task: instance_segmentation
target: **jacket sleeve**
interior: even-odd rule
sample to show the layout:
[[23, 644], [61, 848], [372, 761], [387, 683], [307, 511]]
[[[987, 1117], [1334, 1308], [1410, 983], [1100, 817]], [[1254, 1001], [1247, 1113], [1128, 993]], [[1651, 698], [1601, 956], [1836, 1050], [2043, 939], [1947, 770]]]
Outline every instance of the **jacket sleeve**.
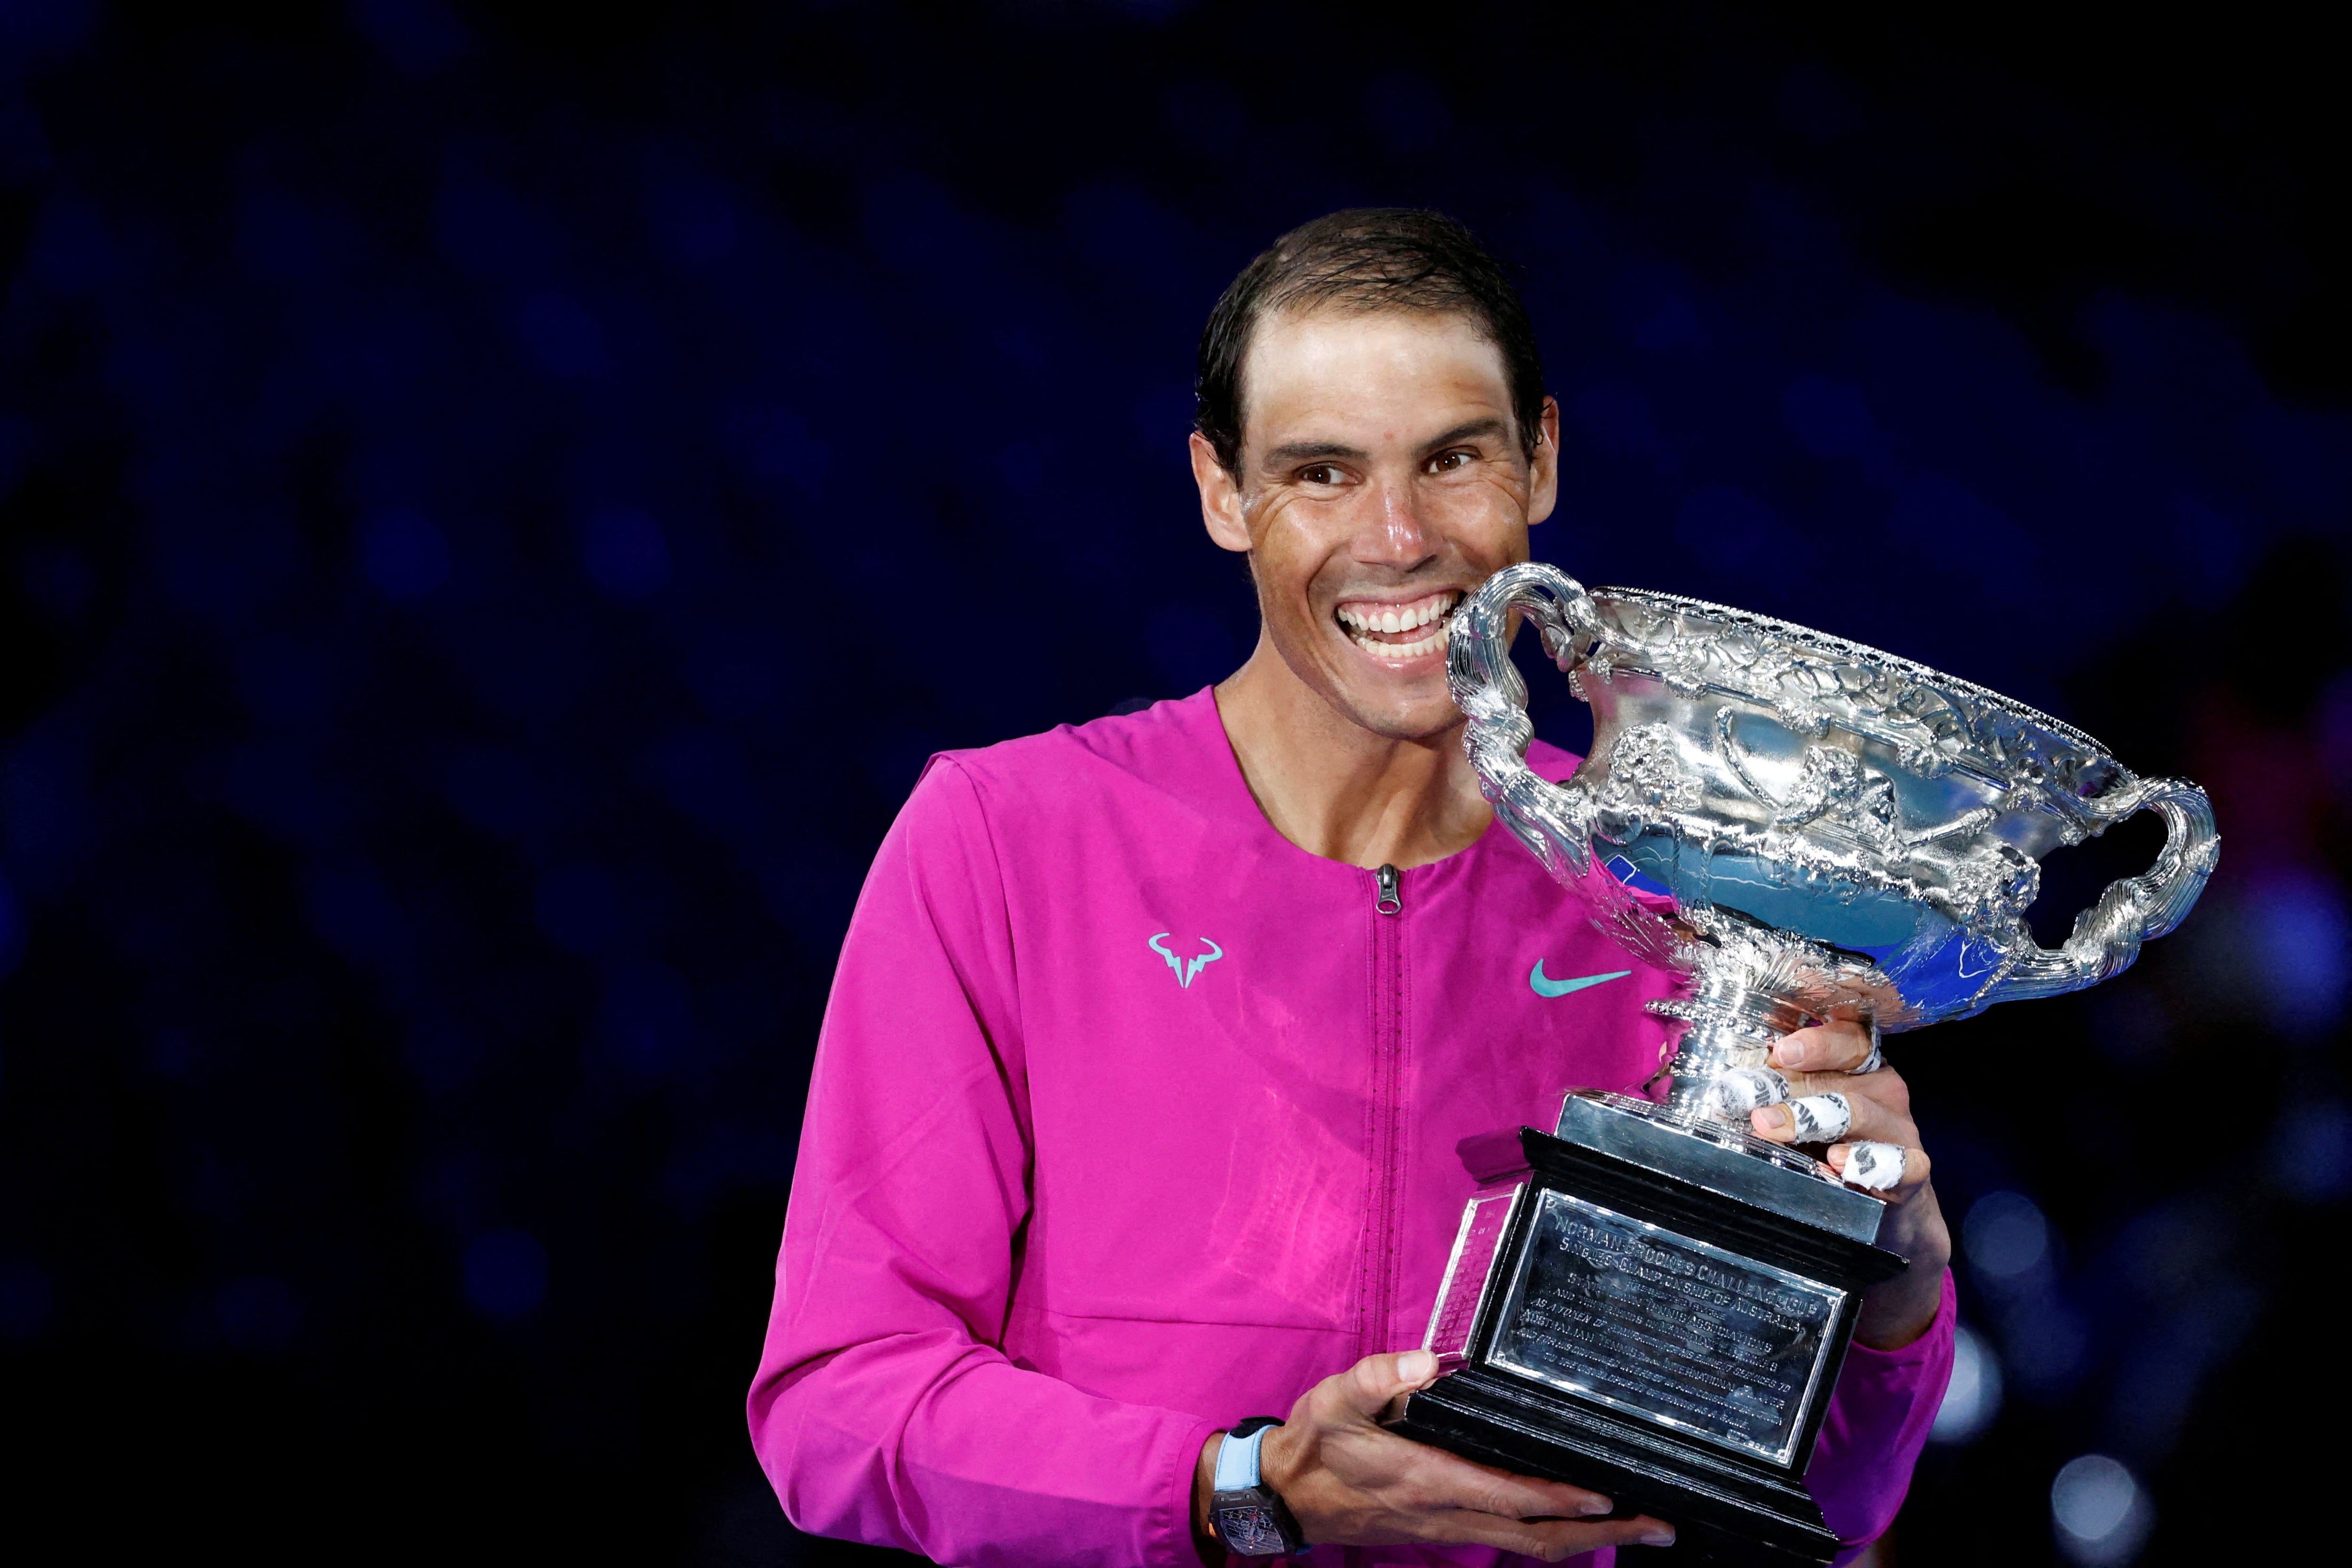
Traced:
[[1956, 1307], [1953, 1282], [1948, 1271], [1937, 1316], [1925, 1334], [1903, 1349], [1883, 1352], [1855, 1342], [1851, 1346], [1822, 1427], [1806, 1483], [1831, 1528], [1848, 1550], [1837, 1560], [1843, 1564], [1887, 1529], [1899, 1510], [1950, 1378], [1954, 1356]]
[[790, 1519], [803, 1531], [914, 1551], [945, 1564], [1136, 1563], [1194, 1566], [1190, 1500], [1196, 1459], [1214, 1424], [1186, 1414], [1105, 1399], [1014, 1363], [1001, 1348], [1022, 1229], [1029, 1213], [1027, 1090], [1013, 951], [998, 859], [975, 784], [951, 758], [931, 765], [884, 843], [859, 898], [844, 945], [818, 1045], [762, 1359], [748, 1401], [752, 1442]]

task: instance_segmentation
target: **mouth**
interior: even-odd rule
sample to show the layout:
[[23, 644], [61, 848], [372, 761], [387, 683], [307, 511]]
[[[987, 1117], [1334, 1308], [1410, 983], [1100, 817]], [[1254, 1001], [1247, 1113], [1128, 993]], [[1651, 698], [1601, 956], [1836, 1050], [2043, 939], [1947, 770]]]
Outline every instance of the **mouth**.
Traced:
[[1465, 596], [1461, 590], [1446, 589], [1406, 602], [1384, 602], [1362, 599], [1343, 601], [1336, 608], [1334, 616], [1351, 642], [1372, 657], [1385, 663], [1400, 663], [1444, 653], [1448, 644], [1450, 617]]

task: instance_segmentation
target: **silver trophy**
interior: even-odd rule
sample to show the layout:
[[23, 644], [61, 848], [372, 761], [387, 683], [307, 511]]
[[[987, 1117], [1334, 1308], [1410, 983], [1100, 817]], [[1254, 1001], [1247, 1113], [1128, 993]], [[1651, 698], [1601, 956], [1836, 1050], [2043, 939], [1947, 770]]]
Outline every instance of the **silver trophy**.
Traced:
[[[2191, 783], [2138, 778], [2086, 734], [2030, 708], [1906, 660], [1805, 628], [1689, 598], [1631, 589], [1587, 590], [1552, 566], [1528, 563], [1496, 574], [1452, 618], [1448, 679], [1485, 796], [1597, 925], [1639, 959], [1688, 976], [1681, 996], [1650, 1005], [1688, 1026], [1659, 1073], [1672, 1079], [1661, 1100], [1590, 1089], [1569, 1095], [1552, 1133], [1523, 1132], [1465, 1212], [1427, 1338], [1448, 1373], [1391, 1414], [1399, 1430], [1486, 1461], [1587, 1485], [1676, 1522], [1696, 1555], [1726, 1562], [1827, 1563], [1838, 1546], [1800, 1484], [1865, 1289], [1905, 1266], [1874, 1244], [1885, 1201], [1874, 1193], [1900, 1178], [1899, 1150], [1855, 1144], [1843, 1178], [1806, 1153], [1753, 1136], [1748, 1113], [1788, 1093], [1766, 1058], [1780, 1036], [1818, 1021], [1852, 1018], [1879, 1036], [2110, 979], [2187, 914], [2214, 868], [2218, 841], [2205, 793]], [[2024, 918], [2039, 889], [2039, 858], [2145, 809], [2160, 814], [2168, 836], [2153, 868], [2109, 887], [2056, 950], [2039, 945]], [[1532, 731], [1508, 641], [1523, 617], [1594, 714], [1592, 754], [1565, 784], [1542, 780], [1524, 760]], [[1793, 1105], [1800, 1143], [1836, 1142], [1851, 1121], [1841, 1096], [1821, 1096]]]
[[[1557, 568], [1533, 563], [1497, 573], [1453, 620], [1448, 678], [1484, 795], [1551, 874], [1582, 898], [1598, 924], [1640, 959], [1691, 975], [1688, 999], [1654, 1005], [1686, 1023], [1664, 1105], [1612, 1096], [1611, 1106], [1716, 1140], [1778, 1095], [1765, 1056], [1781, 1034], [1831, 1017], [1856, 1018], [1886, 1034], [1973, 1014], [1999, 1002], [2057, 995], [2112, 978], [2186, 916], [2213, 870], [2219, 844], [2205, 791], [2187, 781], [2137, 778], [2088, 735], [2029, 707], [1898, 658], [1787, 623], [1692, 599], [1625, 588], [1590, 593]], [[2168, 840], [2152, 870], [2110, 886], [2059, 949], [2039, 946], [2024, 918], [2039, 889], [2039, 858], [2145, 809], [2162, 816]], [[1513, 614], [1528, 618], [1594, 717], [1592, 756], [1566, 784], [1546, 782], [1527, 766], [1526, 690], [1507, 653]], [[1672, 895], [1671, 918], [1633, 895], [1628, 881]]]

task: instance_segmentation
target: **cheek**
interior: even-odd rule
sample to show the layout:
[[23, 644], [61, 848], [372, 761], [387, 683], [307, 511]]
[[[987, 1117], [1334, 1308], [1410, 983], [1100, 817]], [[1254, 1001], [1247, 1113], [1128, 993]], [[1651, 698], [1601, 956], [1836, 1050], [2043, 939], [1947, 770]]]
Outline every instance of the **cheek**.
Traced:
[[1432, 502], [1432, 513], [1442, 520], [1446, 533], [1466, 558], [1496, 564], [1510, 552], [1510, 543], [1525, 532], [1527, 510], [1525, 498], [1518, 490], [1499, 480], [1467, 483], [1449, 489]]
[[1302, 591], [1333, 559], [1343, 554], [1350, 522], [1338, 504], [1294, 500], [1262, 514], [1252, 530], [1253, 555], [1261, 580], [1272, 585], [1286, 584]]
[[1251, 558], [1253, 574], [1259, 583], [1277, 598], [1293, 596], [1314, 577], [1314, 557], [1293, 530], [1279, 524], [1254, 538]]

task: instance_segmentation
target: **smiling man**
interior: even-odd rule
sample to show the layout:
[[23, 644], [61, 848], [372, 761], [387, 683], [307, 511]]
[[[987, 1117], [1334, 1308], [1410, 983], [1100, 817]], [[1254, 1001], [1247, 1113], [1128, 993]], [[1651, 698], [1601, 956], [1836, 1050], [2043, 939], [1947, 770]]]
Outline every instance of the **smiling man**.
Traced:
[[[1192, 461], [1211, 539], [1248, 559], [1262, 614], [1255, 651], [1223, 684], [1144, 712], [935, 759], [878, 854], [845, 944], [818, 1053], [751, 1428], [764, 1467], [799, 1526], [964, 1563], [1189, 1563], [1290, 1550], [1335, 1563], [1545, 1562], [1672, 1540], [1665, 1521], [1615, 1518], [1606, 1497], [1486, 1468], [1382, 1430], [1382, 1406], [1436, 1373], [1420, 1342], [1472, 1176], [1455, 1152], [1465, 1140], [1550, 1118], [1571, 1086], [1635, 1090], [1655, 1078], [1670, 1037], [1642, 1005], [1671, 989], [1664, 972], [1629, 971], [1485, 805], [1444, 685], [1447, 616], [1489, 574], [1523, 559], [1557, 495], [1557, 420], [1523, 307], [1498, 266], [1461, 226], [1435, 214], [1382, 210], [1335, 214], [1282, 237], [1226, 290], [1203, 335]], [[1801, 1094], [1841, 1089], [1855, 1108], [1852, 1135], [1906, 1146], [1905, 1180], [1882, 1238], [1916, 1266], [1869, 1299], [1808, 1479], [1833, 1529], [1856, 1545], [1883, 1531], [1899, 1502], [1950, 1366], [1949, 1247], [1898, 1076], [1859, 1072], [1868, 1041], [1835, 1025], [1789, 1036], [1777, 1057]], [[1529, 762], [1557, 780], [1577, 759], [1538, 742]], [[1778, 1106], [1756, 1114], [1759, 1132], [1788, 1138]]]

